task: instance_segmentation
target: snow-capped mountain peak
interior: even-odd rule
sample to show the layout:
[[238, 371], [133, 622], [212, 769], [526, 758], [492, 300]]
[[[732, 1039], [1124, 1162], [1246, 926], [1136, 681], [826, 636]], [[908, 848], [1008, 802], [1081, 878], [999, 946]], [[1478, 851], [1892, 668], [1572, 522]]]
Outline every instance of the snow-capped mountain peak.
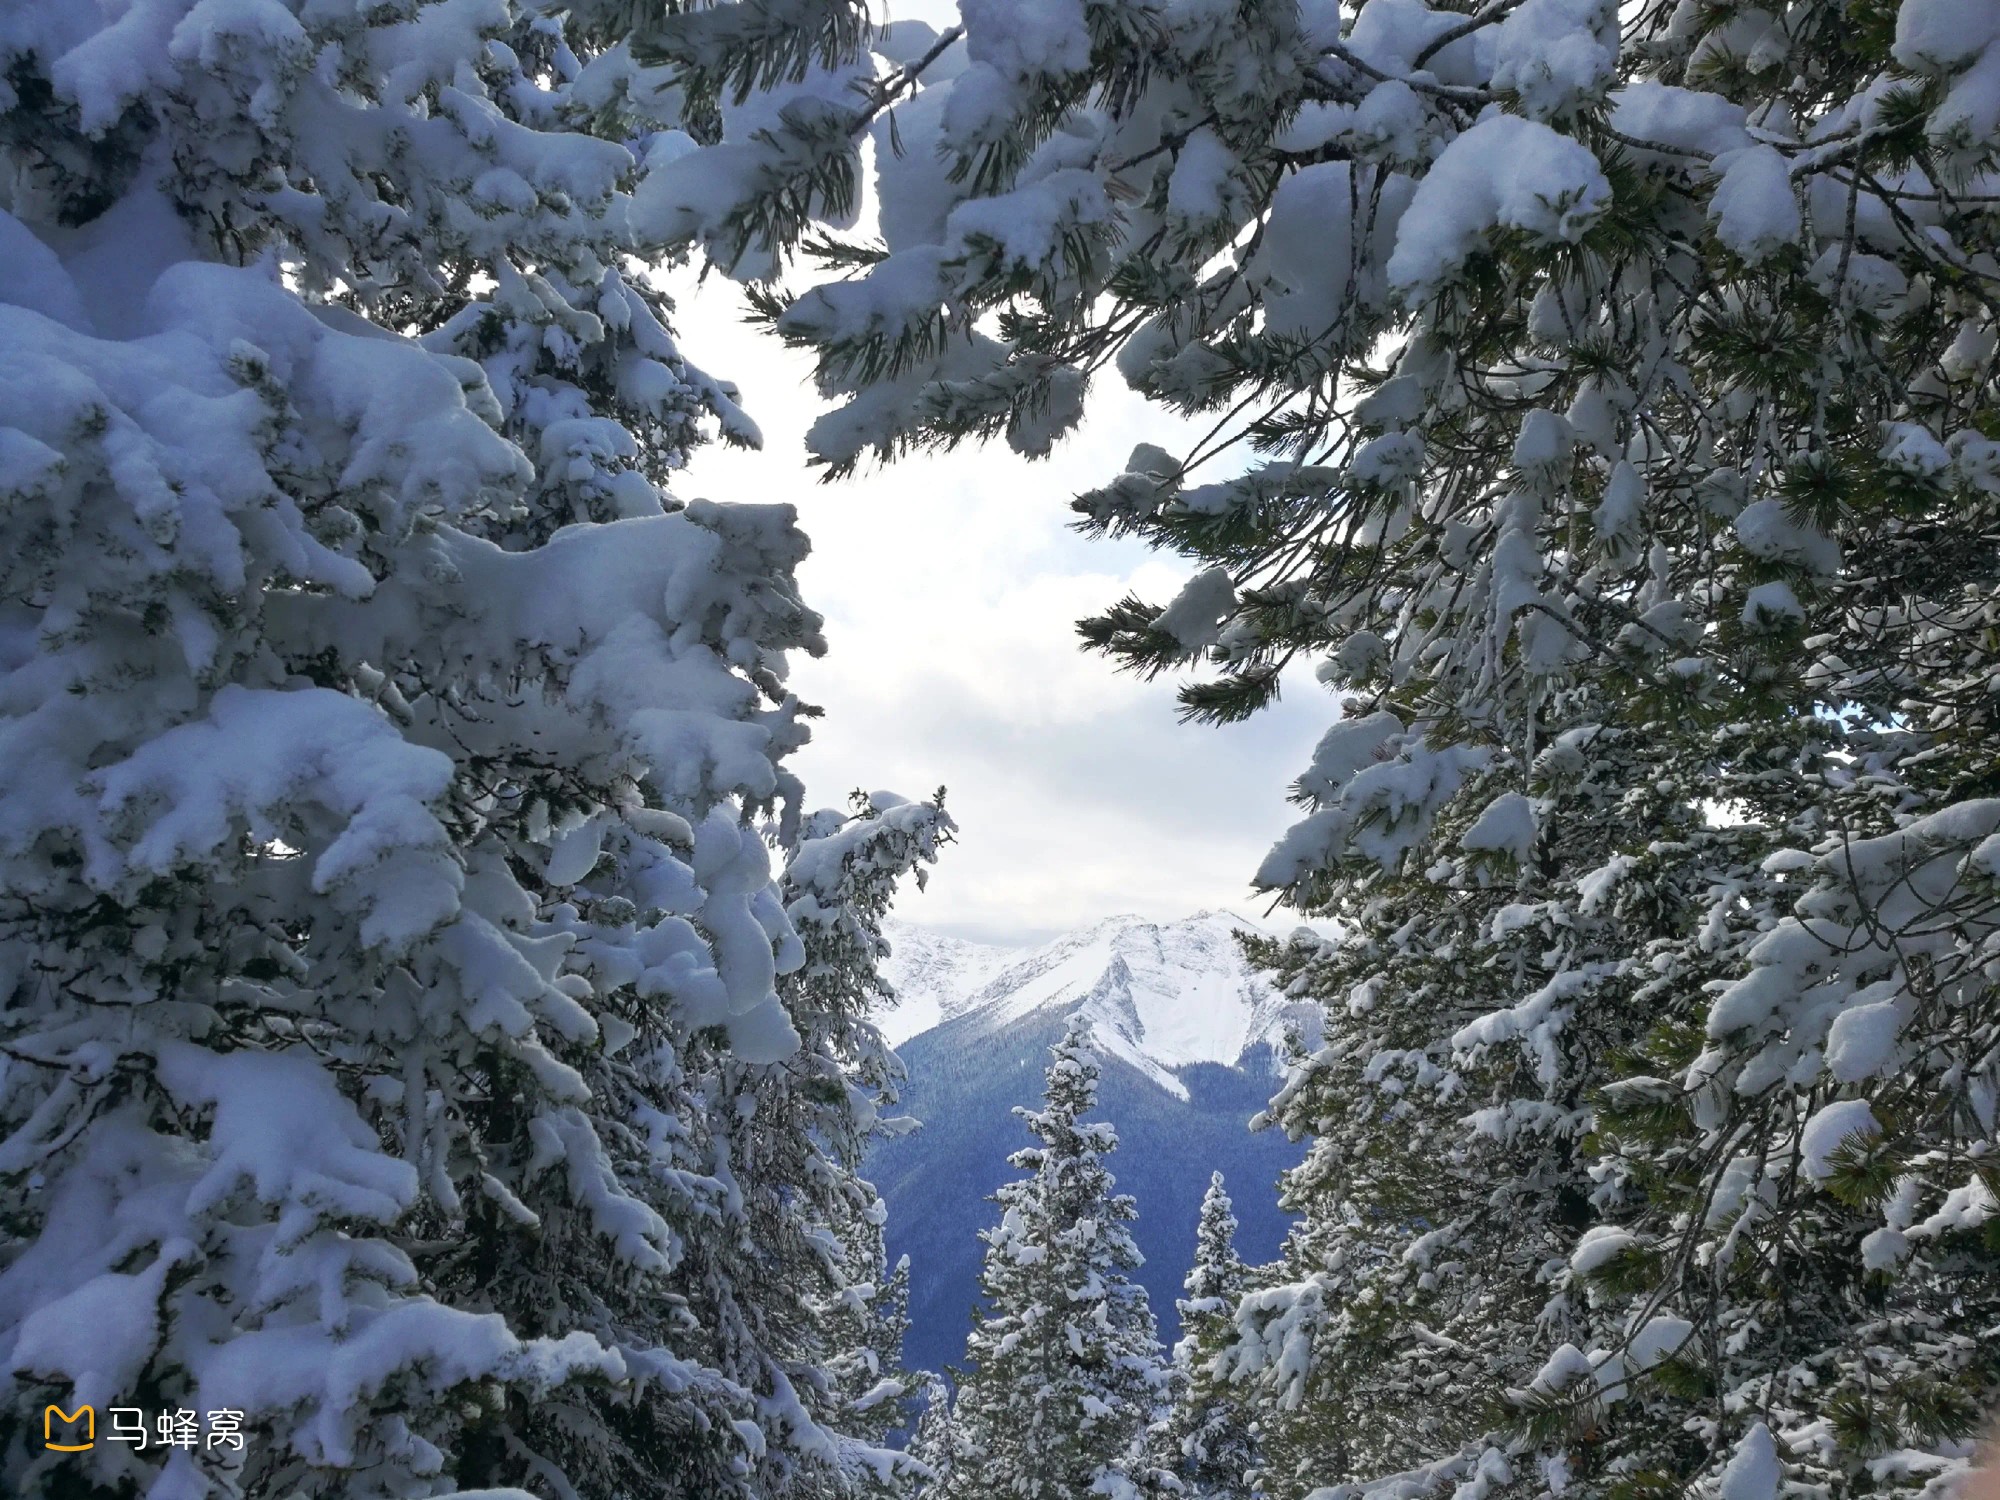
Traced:
[[1259, 1042], [1275, 1041], [1287, 1016], [1302, 1008], [1288, 1004], [1244, 959], [1235, 935], [1240, 929], [1263, 933], [1261, 925], [1230, 912], [1203, 912], [1174, 922], [1156, 923], [1134, 916], [1111, 917], [1025, 953], [989, 948], [898, 925], [889, 933], [896, 952], [884, 969], [905, 1000], [888, 1018], [891, 1039], [900, 1042], [959, 1017], [979, 1033], [991, 1033], [1039, 1012], [1082, 1013], [1091, 1021], [1100, 1051], [1129, 1063], [1165, 1091], [1187, 1097], [1177, 1069], [1200, 1061], [1232, 1065]]
[[1023, 955], [1023, 950], [968, 941], [890, 918], [883, 927], [893, 952], [882, 968], [897, 995], [897, 1004], [881, 1018], [883, 1031], [895, 1046], [961, 1013], [991, 977]]

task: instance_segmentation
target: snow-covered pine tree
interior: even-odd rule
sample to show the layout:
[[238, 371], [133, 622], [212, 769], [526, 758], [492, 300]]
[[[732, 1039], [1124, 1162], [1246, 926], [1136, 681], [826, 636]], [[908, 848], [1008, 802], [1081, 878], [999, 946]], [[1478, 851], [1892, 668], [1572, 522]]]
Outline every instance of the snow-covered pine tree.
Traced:
[[1142, 1261], [1128, 1229], [1137, 1212], [1131, 1196], [1118, 1194], [1104, 1160], [1117, 1146], [1115, 1127], [1086, 1119], [1095, 1104], [1100, 1069], [1082, 1020], [1074, 1020], [1053, 1049], [1043, 1108], [1015, 1110], [1039, 1144], [1013, 1153], [1008, 1162], [1026, 1175], [1003, 1185], [995, 1195], [1001, 1221], [986, 1232], [979, 1305], [953, 1410], [953, 1462], [935, 1492], [944, 1499], [1073, 1500], [1091, 1494], [1127, 1494], [1142, 1432], [1152, 1416], [1164, 1383], [1155, 1325], [1144, 1288], [1130, 1277]]
[[886, 1446], [896, 1434], [906, 1432], [913, 1411], [912, 1402], [924, 1382], [924, 1372], [908, 1370], [903, 1364], [903, 1351], [909, 1328], [910, 1259], [904, 1254], [891, 1269], [881, 1248], [881, 1224], [872, 1236], [855, 1235], [868, 1252], [867, 1258], [850, 1252], [851, 1278], [842, 1295], [840, 1327], [846, 1332], [839, 1344], [842, 1354], [829, 1364], [849, 1414], [839, 1423], [843, 1432], [867, 1437], [878, 1447]]
[[[803, 739], [785, 657], [821, 644], [790, 577], [805, 548], [787, 507], [681, 504], [661, 484], [708, 425], [752, 439], [731, 391], [680, 356], [644, 269], [663, 250], [637, 210], [665, 172], [771, 87], [853, 54], [861, 8], [848, 0], [724, 4], [638, 16], [622, 0], [551, 7], [500, 0], [144, 0], [124, 8], [9, 3], [0, 4], [0, 343], [0, 559], [8, 577], [0, 645], [0, 1070], [0, 1467], [12, 1492], [53, 1494], [774, 1493], [787, 1473], [844, 1485], [848, 1456], [793, 1388], [818, 1379], [805, 1336], [759, 1303], [766, 1163], [807, 1168], [822, 1199], [867, 1199], [831, 1157], [772, 1135], [864, 1113], [880, 1061], [800, 998], [855, 949], [801, 944], [755, 820], [794, 842], [799, 788], [781, 763]], [[39, 1443], [43, 1402], [245, 1412], [243, 1449], [110, 1444], [66, 1459]], [[826, 1107], [763, 1122], [711, 1106], [784, 1056], [804, 1056]], [[874, 890], [815, 895], [817, 921], [880, 914]]]
[[1198, 1218], [1194, 1259], [1184, 1283], [1184, 1295], [1177, 1303], [1183, 1335], [1171, 1354], [1172, 1404], [1164, 1420], [1147, 1437], [1157, 1467], [1180, 1483], [1182, 1494], [1219, 1500], [1248, 1500], [1262, 1464], [1247, 1386], [1233, 1388], [1214, 1363], [1233, 1334], [1237, 1301], [1248, 1286], [1248, 1269], [1235, 1250], [1237, 1223], [1221, 1172], [1213, 1172]]
[[[1259, 873], [1300, 907], [1371, 917], [1313, 985], [1350, 1013], [1324, 1064], [1397, 1089], [1298, 1088], [1294, 1128], [1320, 1132], [1329, 1096], [1388, 1111], [1360, 1202], [1393, 1188], [1419, 1137], [1470, 1220], [1433, 1267], [1349, 1266], [1387, 1301], [1374, 1329], [1414, 1371], [1478, 1382], [1513, 1435], [1492, 1449], [1386, 1422], [1364, 1380], [1350, 1408], [1437, 1484], [1723, 1489], [1762, 1500], [1789, 1463], [1806, 1483], [1921, 1488], [1963, 1462], [1963, 1415], [2000, 1385], [1993, 1358], [1944, 1336], [1937, 1308], [1975, 1307], [1995, 1203], [1995, 934], [2000, 733], [1992, 712], [2000, 280], [1989, 204], [2000, 125], [2000, 19], [1976, 0], [1751, 7], [1540, 0], [1466, 8], [1408, 0], [967, 4], [939, 66], [883, 120], [881, 245], [845, 247], [846, 278], [770, 304], [782, 334], [818, 350], [822, 390], [842, 403], [811, 435], [825, 463], [990, 433], [1037, 453], [1078, 418], [1088, 382], [1108, 365], [1163, 406], [1213, 422], [1185, 452], [1142, 444], [1117, 479], [1076, 503], [1089, 529], [1144, 536], [1196, 565], [1173, 602], [1122, 601], [1084, 633], [1137, 670], [1211, 667], [1181, 695], [1190, 716], [1228, 721], [1267, 703], [1294, 661], [1351, 697], [1344, 725], [1300, 788], [1310, 812]], [[1488, 1362], [1436, 1349], [1419, 1314], [1440, 1293], [1471, 1328], [1496, 1295], [1509, 1308]], [[1294, 1202], [1330, 1234], [1363, 1170], [1324, 1137]], [[1555, 753], [1580, 757], [1603, 815], [1572, 831]], [[1545, 1166], [1507, 1217], [1477, 1199], [1520, 1154]], [[1352, 1248], [1409, 1249], [1408, 1220], [1361, 1214]], [[1282, 1366], [1291, 1392], [1330, 1372], [1303, 1335]], [[1300, 1489], [1369, 1471], [1321, 1456], [1290, 1478]], [[1483, 1093], [1471, 1123], [1446, 1113], [1468, 1080]], [[1528, 1315], [1552, 1292], [1573, 1340]], [[1551, 1467], [1507, 1461], [1522, 1432]], [[1665, 1358], [1674, 1318], [1697, 1331]]]
[[921, 1493], [942, 1495], [951, 1492], [954, 1475], [961, 1465], [976, 1461], [976, 1456], [968, 1446], [955, 1408], [953, 1391], [942, 1376], [931, 1372], [926, 1376], [921, 1396], [922, 1412], [908, 1448], [909, 1454], [923, 1466]]
[[912, 876], [920, 888], [954, 826], [943, 808], [943, 792], [923, 803], [880, 791], [856, 796], [851, 810], [811, 813], [780, 883], [788, 917], [803, 942], [804, 963], [778, 983], [801, 1046], [777, 1063], [724, 1059], [709, 1104], [741, 1186], [740, 1222], [727, 1224], [730, 1240], [747, 1239], [754, 1251], [724, 1250], [716, 1259], [714, 1326], [743, 1330], [741, 1383], [783, 1396], [763, 1403], [756, 1422], [767, 1439], [788, 1432], [828, 1449], [805, 1464], [783, 1444], [773, 1444], [753, 1485], [760, 1496], [823, 1492], [829, 1482], [878, 1491], [910, 1481], [912, 1468], [883, 1442], [900, 1425], [903, 1399], [915, 1381], [902, 1367], [901, 1344], [907, 1321], [907, 1270], [887, 1271], [884, 1250], [885, 1204], [858, 1168], [873, 1135], [909, 1124], [881, 1113], [894, 1103], [902, 1069], [869, 1016], [890, 995], [877, 966], [889, 949], [880, 929], [900, 882]]
[[[1671, 724], [1603, 724], [1587, 698], [1569, 693], [1547, 706], [1553, 740], [1526, 772], [1506, 761], [1468, 778], [1469, 795], [1439, 812], [1428, 864], [1391, 873], [1364, 867], [1328, 887], [1339, 942], [1308, 936], [1261, 951], [1293, 993], [1322, 1001], [1324, 1044], [1295, 1070], [1269, 1112], [1274, 1122], [1314, 1144], [1284, 1190], [1301, 1217], [1281, 1257], [1241, 1305], [1238, 1342], [1224, 1357], [1229, 1374], [1265, 1388], [1262, 1434], [1273, 1491], [1303, 1494], [1328, 1477], [1418, 1470], [1443, 1460], [1465, 1478], [1502, 1459], [1527, 1484], [1599, 1478], [1572, 1466], [1572, 1438], [1587, 1436], [1592, 1463], [1608, 1457], [1596, 1385], [1580, 1408], [1545, 1400], [1536, 1377], [1567, 1345], [1604, 1354], [1633, 1344], [1632, 1363], [1653, 1367], [1679, 1346], [1666, 1322], [1646, 1332], [1596, 1320], [1591, 1301], [1567, 1285], [1575, 1241], [1607, 1210], [1590, 1141], [1599, 1091], [1619, 1079], [1622, 1060], [1672, 1016], [1647, 956], [1706, 917], [1712, 882], [1762, 853], [1756, 829], [1710, 827], [1699, 804], [1734, 783], [1684, 774]], [[1311, 796], [1329, 799], [1370, 761], [1385, 725], [1362, 716], [1327, 734], [1305, 783]], [[1630, 1381], [1617, 1394], [1620, 1417], [1639, 1440], [1671, 1450], [1683, 1432]]]

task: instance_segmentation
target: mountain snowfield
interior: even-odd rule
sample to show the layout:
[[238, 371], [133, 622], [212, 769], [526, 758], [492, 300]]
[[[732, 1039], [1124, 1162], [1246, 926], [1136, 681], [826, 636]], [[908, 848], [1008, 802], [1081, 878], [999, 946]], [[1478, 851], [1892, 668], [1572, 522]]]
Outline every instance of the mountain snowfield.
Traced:
[[934, 931], [891, 917], [882, 926], [894, 952], [880, 967], [896, 993], [896, 1005], [877, 1018], [888, 1041], [897, 1046], [964, 1012], [993, 977], [1027, 957], [1034, 950], [973, 942]]
[[1275, 1090], [1285, 1024], [1294, 1019], [1313, 1036], [1313, 1007], [1288, 1001], [1245, 961], [1234, 933], [1269, 929], [1229, 912], [1204, 912], [1172, 922], [1114, 916], [1036, 947], [1010, 948], [969, 942], [900, 922], [884, 927], [894, 952], [882, 968], [901, 998], [883, 1021], [909, 1072], [899, 1111], [921, 1121], [921, 1129], [879, 1141], [866, 1165], [888, 1204], [890, 1255], [911, 1254], [911, 1362], [934, 1370], [961, 1358], [966, 1315], [976, 1297], [981, 1231], [993, 1220], [989, 1196], [1013, 1174], [1006, 1157], [1029, 1141], [1012, 1109], [1038, 1103], [1049, 1050], [1073, 1014], [1087, 1017], [1104, 1070], [1096, 1117], [1114, 1123], [1121, 1143], [1110, 1164], [1120, 1188], [1138, 1199], [1135, 1239], [1146, 1260], [1139, 1274], [1169, 1340], [1178, 1326], [1173, 1303], [1192, 1256], [1200, 1197], [1212, 1169], [1225, 1171], [1241, 1222], [1238, 1247], [1254, 1260], [1274, 1257], [1289, 1221], [1276, 1204], [1275, 1181], [1301, 1150], [1277, 1131], [1252, 1132], [1248, 1123]]
[[1287, 1019], [1307, 1020], [1312, 1008], [1288, 1003], [1243, 959], [1236, 932], [1269, 933], [1264, 925], [1230, 912], [1202, 912], [1174, 922], [1154, 923], [1132, 915], [1114, 916], [1033, 949], [1017, 950], [969, 942], [894, 921], [884, 928], [894, 950], [882, 969], [900, 998], [882, 1022], [887, 1036], [898, 1047], [947, 1021], [965, 1017], [974, 1033], [992, 1033], [1038, 1013], [1083, 1014], [1090, 1020], [1099, 1053], [1131, 1065], [1162, 1089], [1185, 1101], [1189, 1091], [1176, 1070], [1196, 1062], [1234, 1066], [1261, 1043], [1275, 1048]]

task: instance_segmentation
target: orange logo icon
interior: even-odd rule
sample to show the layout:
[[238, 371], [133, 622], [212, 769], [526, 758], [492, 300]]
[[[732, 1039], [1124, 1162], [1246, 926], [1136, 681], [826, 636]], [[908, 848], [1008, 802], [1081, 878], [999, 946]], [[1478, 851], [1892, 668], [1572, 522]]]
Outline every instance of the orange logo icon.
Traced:
[[[45, 1444], [48, 1449], [61, 1452], [79, 1452], [91, 1449], [94, 1445], [94, 1409], [88, 1405], [82, 1405], [73, 1413], [66, 1413], [53, 1403], [46, 1407], [44, 1420]], [[69, 1429], [79, 1423], [83, 1424], [84, 1442], [56, 1442], [54, 1428], [58, 1421]]]

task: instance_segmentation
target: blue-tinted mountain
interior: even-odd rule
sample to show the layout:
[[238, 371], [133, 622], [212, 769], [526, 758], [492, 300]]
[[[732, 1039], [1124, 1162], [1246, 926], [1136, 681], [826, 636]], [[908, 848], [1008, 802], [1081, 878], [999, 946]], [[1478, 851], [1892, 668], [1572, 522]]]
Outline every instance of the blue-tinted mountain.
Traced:
[[1011, 1173], [1005, 1157], [1028, 1142], [1012, 1108], [1037, 1102], [1049, 1051], [1072, 1013], [1088, 1016], [1104, 1067], [1098, 1115], [1117, 1126], [1121, 1145], [1111, 1163], [1121, 1188], [1138, 1199], [1137, 1239], [1147, 1262], [1141, 1273], [1167, 1341], [1178, 1335], [1173, 1303], [1192, 1257], [1195, 1223], [1211, 1169], [1225, 1171], [1241, 1222], [1239, 1249], [1248, 1260], [1272, 1259], [1287, 1224], [1275, 1200], [1275, 1179], [1301, 1152], [1281, 1135], [1247, 1128], [1277, 1083], [1277, 1057], [1287, 1023], [1307, 1024], [1306, 1008], [1288, 1003], [1244, 962], [1233, 933], [1254, 924], [1225, 913], [1207, 913], [1168, 924], [1116, 917], [1033, 950], [1013, 954], [898, 925], [888, 975], [909, 997], [917, 1024], [891, 1016], [889, 1029], [910, 1073], [901, 1110], [925, 1122], [921, 1131], [879, 1144], [868, 1169], [888, 1200], [890, 1252], [912, 1256], [910, 1362], [933, 1369], [958, 1361], [977, 1288], [981, 1230], [995, 1217], [986, 1199]]

